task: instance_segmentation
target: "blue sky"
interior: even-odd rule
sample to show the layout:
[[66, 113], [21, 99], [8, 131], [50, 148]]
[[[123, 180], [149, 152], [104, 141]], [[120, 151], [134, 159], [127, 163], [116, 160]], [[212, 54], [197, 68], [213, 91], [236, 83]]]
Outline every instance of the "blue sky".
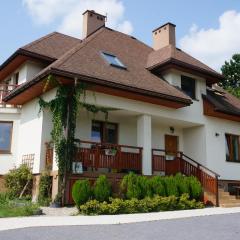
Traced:
[[[240, 51], [240, 37], [236, 35], [240, 32], [240, 4], [239, 0], [203, 0], [199, 1], [185, 0], [170, 0], [166, 1], [152, 0], [145, 1], [123, 0], [36, 0], [13, 0], [9, 1], [1, 1], [0, 14], [1, 43], [0, 46], [0, 64], [18, 48], [52, 31], [59, 31], [76, 36], [81, 36], [81, 22], [82, 10], [86, 8], [90, 8], [103, 13], [108, 12], [108, 24], [112, 27], [133, 35], [151, 46], [151, 31], [155, 28], [164, 23], [170, 21], [177, 25], [176, 33], [178, 46], [182, 48], [194, 56], [207, 63], [216, 69], [223, 63], [225, 59], [230, 57], [232, 53]], [[229, 31], [227, 26], [234, 22], [234, 26]], [[222, 27], [218, 19], [222, 16]], [[216, 44], [212, 43], [216, 40]]]

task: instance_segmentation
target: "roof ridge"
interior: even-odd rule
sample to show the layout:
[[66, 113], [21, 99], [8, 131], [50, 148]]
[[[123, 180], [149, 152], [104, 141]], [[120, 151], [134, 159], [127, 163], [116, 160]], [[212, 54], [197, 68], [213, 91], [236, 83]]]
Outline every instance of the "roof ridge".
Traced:
[[110, 30], [115, 32], [126, 36], [130, 38], [134, 39], [146, 47], [147, 47], [153, 50], [153, 47], [150, 46], [137, 38], [132, 35], [127, 34], [117, 30], [113, 29], [109, 27], [107, 27], [105, 26], [106, 29]]
[[[55, 67], [60, 67], [63, 63], [63, 61], [65, 61], [75, 54], [78, 51], [83, 47], [85, 46], [99, 34], [101, 33], [103, 28], [98, 28], [100, 29], [93, 34], [87, 38], [84, 39], [78, 44], [64, 54], [57, 60], [52, 64], [50, 65], [53, 65]], [[49, 66], [49, 67], [53, 69], [52, 66]]]
[[54, 35], [54, 34], [58, 34], [58, 32], [54, 32], [56, 31], [53, 32], [48, 34], [42, 37], [38, 38], [38, 39], [33, 41], [30, 43], [19, 48], [20, 49], [24, 49], [32, 46], [43, 40], [48, 38]]

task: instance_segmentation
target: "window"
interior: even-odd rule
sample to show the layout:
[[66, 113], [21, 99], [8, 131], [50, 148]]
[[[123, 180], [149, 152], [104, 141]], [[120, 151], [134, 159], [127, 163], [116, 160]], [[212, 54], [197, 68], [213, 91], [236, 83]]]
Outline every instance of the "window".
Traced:
[[102, 55], [107, 62], [112, 66], [118, 67], [121, 68], [126, 69], [126, 66], [115, 56], [114, 55], [103, 52], [102, 51]]
[[226, 153], [226, 160], [229, 161], [236, 162], [240, 162], [240, 136], [228, 134], [225, 135]]
[[195, 79], [185, 76], [181, 76], [181, 88], [183, 91], [184, 92], [193, 99], [197, 98], [196, 97], [195, 90]]
[[14, 84], [18, 85], [19, 79], [19, 72], [18, 72], [14, 74]]
[[11, 122], [0, 122], [0, 153], [10, 153], [11, 151], [11, 147], [12, 133], [13, 123]]
[[104, 122], [98, 121], [93, 121], [92, 124], [91, 140], [95, 142], [104, 142], [108, 143], [117, 144], [118, 139], [118, 125], [115, 123]]

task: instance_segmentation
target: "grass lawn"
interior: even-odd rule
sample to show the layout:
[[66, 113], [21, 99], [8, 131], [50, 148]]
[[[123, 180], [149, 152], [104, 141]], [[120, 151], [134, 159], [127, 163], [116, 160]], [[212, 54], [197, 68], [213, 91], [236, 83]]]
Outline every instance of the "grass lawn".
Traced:
[[20, 201], [22, 202], [16, 201], [11, 201], [11, 202], [0, 204], [0, 218], [9, 217], [29, 216], [33, 215], [37, 215], [39, 212], [39, 206], [30, 202], [24, 201], [26, 202]]

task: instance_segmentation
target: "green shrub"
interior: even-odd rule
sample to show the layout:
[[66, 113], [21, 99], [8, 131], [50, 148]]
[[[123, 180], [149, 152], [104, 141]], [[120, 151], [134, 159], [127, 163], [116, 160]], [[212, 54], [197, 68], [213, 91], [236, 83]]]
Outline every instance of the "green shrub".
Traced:
[[131, 173], [129, 174], [124, 176], [123, 180], [121, 181], [120, 188], [125, 197], [125, 198], [130, 199], [134, 198], [138, 199], [142, 199], [148, 196], [152, 196], [152, 191], [150, 182], [148, 177], [137, 175], [133, 173]]
[[142, 190], [139, 184], [138, 176], [132, 172], [127, 175], [125, 175], [121, 182], [120, 186], [121, 190], [127, 199], [137, 198], [138, 199], [140, 198], [142, 194], [141, 192]]
[[32, 194], [32, 174], [30, 170], [27, 166], [27, 165], [22, 164], [20, 167], [10, 170], [8, 174], [5, 175], [5, 184], [8, 190], [9, 194], [11, 198], [16, 198], [20, 197], [21, 194], [24, 188], [25, 188], [25, 190], [23, 196]]
[[2, 193], [0, 193], [0, 205], [3, 205], [9, 202], [10, 198], [9, 199], [9, 194], [6, 192]]
[[50, 204], [51, 200], [51, 194], [52, 182], [52, 178], [49, 173], [50, 172], [43, 172], [40, 177], [39, 190], [38, 203], [42, 206], [48, 206]]
[[197, 178], [192, 176], [190, 177], [188, 177], [189, 184], [190, 190], [190, 195], [192, 199], [200, 200], [199, 199], [201, 198], [202, 192], [202, 188], [201, 184]]
[[111, 196], [111, 186], [106, 176], [105, 175], [100, 175], [95, 183], [94, 188], [94, 195], [95, 199], [101, 202], [106, 201], [108, 201]]
[[74, 184], [72, 188], [72, 197], [77, 207], [78, 207], [82, 204], [83, 204], [89, 200], [91, 196], [91, 189], [90, 185], [89, 180], [77, 180]]
[[149, 181], [150, 194], [148, 195], [151, 197], [155, 195], [164, 196], [166, 196], [166, 194], [165, 190], [163, 177], [157, 176], [155, 176], [149, 179]]
[[175, 175], [175, 179], [177, 186], [179, 194], [180, 195], [184, 194], [186, 193], [190, 195], [189, 177], [183, 176], [183, 175], [179, 173]]
[[204, 206], [203, 204], [194, 200], [190, 200], [188, 194], [185, 194], [180, 197], [171, 196], [167, 197], [156, 196], [152, 198], [148, 197], [140, 200], [134, 198], [129, 200], [129, 199], [125, 200], [116, 198], [117, 199], [110, 199], [110, 203], [104, 202], [100, 202], [96, 200], [92, 200], [80, 206], [80, 213], [85, 215], [118, 214], [140, 213], [166, 211], [173, 210], [188, 209], [192, 209], [203, 208]]
[[166, 194], [166, 196], [179, 196], [179, 192], [178, 189], [177, 182], [174, 176], [170, 176], [168, 177], [164, 177], [164, 182]]

